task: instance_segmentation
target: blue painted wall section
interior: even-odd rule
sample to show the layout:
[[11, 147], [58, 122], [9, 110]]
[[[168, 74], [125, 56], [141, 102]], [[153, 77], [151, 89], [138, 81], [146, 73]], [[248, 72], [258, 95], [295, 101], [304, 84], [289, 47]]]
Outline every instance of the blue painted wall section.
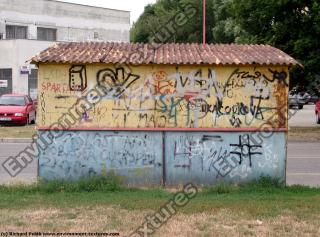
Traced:
[[66, 132], [44, 151], [40, 153], [39, 166], [39, 176], [47, 180], [60, 179], [74, 180], [91, 175], [99, 175], [106, 171], [112, 171], [117, 175], [125, 177], [128, 184], [141, 185], [148, 184], [149, 186], [160, 185], [162, 174], [162, 149], [159, 144], [162, 140], [162, 133], [126, 132], [91, 132], [89, 131], [79, 132], [70, 131]]
[[166, 185], [173, 186], [191, 181], [199, 185], [211, 185], [218, 182], [235, 183], [243, 183], [254, 180], [262, 176], [270, 176], [285, 181], [285, 168], [286, 150], [285, 133], [274, 133], [266, 138], [257, 133], [229, 133], [168, 133], [166, 136]]
[[[39, 171], [40, 177], [50, 180], [55, 179], [62, 179], [75, 180], [90, 175], [98, 175], [104, 172], [113, 171], [116, 175], [123, 176], [128, 185], [143, 186], [159, 186], [165, 180], [167, 186], [174, 186], [188, 182], [192, 182], [199, 185], [210, 185], [218, 182], [239, 183], [247, 182], [263, 176], [269, 176], [285, 180], [286, 134], [281, 132], [274, 133], [266, 138], [257, 137], [255, 133], [235, 132], [160, 132], [129, 132], [123, 131], [119, 132], [97, 131], [64, 131], [63, 135], [39, 155]], [[163, 169], [165, 169], [165, 177], [163, 177]], [[44, 130], [38, 133], [46, 133]], [[165, 157], [165, 164], [162, 163]]]

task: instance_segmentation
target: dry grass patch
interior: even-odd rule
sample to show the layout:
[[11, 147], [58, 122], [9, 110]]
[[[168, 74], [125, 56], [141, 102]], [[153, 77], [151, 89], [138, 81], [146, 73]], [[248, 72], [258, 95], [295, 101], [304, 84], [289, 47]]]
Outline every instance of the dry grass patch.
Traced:
[[162, 229], [157, 232], [156, 236], [199, 236], [203, 237], [208, 236], [222, 237], [227, 236], [296, 236], [299, 237], [304, 236], [319, 236], [320, 232], [319, 226], [320, 222], [320, 216], [306, 221], [302, 221], [297, 219], [292, 216], [279, 216], [275, 218], [256, 219], [248, 218], [247, 216], [225, 210], [223, 209], [215, 213], [208, 213], [196, 214], [188, 216], [184, 215], [179, 215], [165, 225]]
[[[109, 177], [93, 177], [89, 179], [71, 183], [59, 181], [40, 183], [29, 186], [0, 186], [0, 232], [12, 231], [19, 232], [119, 232], [123, 235], [127, 235], [141, 226], [146, 220], [146, 216], [151, 216], [170, 200], [174, 197], [174, 193], [159, 189], [142, 190], [125, 188], [118, 185], [115, 178]], [[177, 214], [170, 219], [161, 228], [157, 230], [154, 236], [276, 236], [320, 236], [319, 230], [320, 222], [320, 189], [299, 186], [285, 187], [278, 181], [268, 178], [261, 178], [258, 182], [240, 186], [229, 186], [223, 185], [202, 189], [186, 206], [177, 209]]]
[[316, 127], [291, 127], [289, 130], [288, 137], [289, 141], [300, 141], [315, 142], [319, 142], [320, 140], [320, 126]]
[[0, 139], [5, 138], [29, 138], [31, 139], [34, 134], [35, 136], [36, 132], [35, 125], [30, 125], [26, 126], [0, 126]]
[[26, 209], [21, 211], [17, 210], [1, 210], [0, 219], [0, 232], [5, 232], [9, 231], [16, 232], [72, 232], [116, 232], [127, 233], [140, 225], [145, 215], [147, 215], [148, 211], [129, 211], [116, 206], [97, 206], [93, 208], [92, 207], [71, 209], [42, 208], [37, 210], [33, 209]]
[[[123, 209], [118, 206], [97, 206], [84, 208], [68, 209], [43, 208], [38, 210], [28, 209], [22, 211], [2, 210], [0, 216], [0, 231], [31, 232], [120, 232], [122, 236], [128, 235], [133, 230], [143, 223], [146, 215], [153, 213], [151, 210], [127, 210]], [[236, 213], [226, 209], [221, 209], [214, 212], [207, 212], [187, 215], [180, 213], [175, 216], [153, 234], [160, 237], [164, 236], [189, 237], [197, 236], [202, 237], [221, 236], [291, 236], [320, 236], [320, 215], [311, 217], [305, 220], [300, 220], [291, 215], [285, 215], [274, 218], [268, 218], [258, 219], [250, 218], [244, 213]]]

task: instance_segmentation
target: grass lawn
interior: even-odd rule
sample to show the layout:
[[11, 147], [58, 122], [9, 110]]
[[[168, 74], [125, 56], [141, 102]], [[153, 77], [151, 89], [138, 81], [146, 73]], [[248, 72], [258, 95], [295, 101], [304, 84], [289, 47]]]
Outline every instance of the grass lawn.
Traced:
[[36, 135], [35, 125], [29, 125], [27, 126], [0, 126], [0, 139], [3, 138], [30, 138], [30, 140], [35, 133]]
[[[279, 236], [320, 236], [320, 189], [301, 187], [302, 186], [285, 187], [269, 184], [258, 183], [241, 187], [229, 187], [221, 185], [210, 189], [204, 189], [184, 207], [178, 210], [176, 215], [160, 228], [156, 232], [154, 236]], [[174, 196], [174, 192], [166, 190], [156, 189], [144, 190], [123, 188], [116, 186], [100, 187], [96, 189], [73, 189], [64, 184], [53, 184], [55, 185], [20, 187], [0, 187], [0, 231], [31, 232], [37, 231], [46, 232], [120, 232], [121, 236], [126, 235], [140, 226], [145, 220], [145, 215], [151, 215]], [[86, 183], [83, 187], [93, 187]]]
[[318, 127], [291, 127], [289, 131], [289, 141], [304, 141], [315, 142], [319, 142], [320, 140], [320, 126], [316, 126]]

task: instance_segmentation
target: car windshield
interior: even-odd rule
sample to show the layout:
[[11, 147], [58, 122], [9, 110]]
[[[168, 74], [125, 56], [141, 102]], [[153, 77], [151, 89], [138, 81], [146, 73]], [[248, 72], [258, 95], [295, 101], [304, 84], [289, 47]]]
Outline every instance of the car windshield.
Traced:
[[25, 101], [24, 97], [20, 96], [1, 96], [0, 99], [0, 105], [5, 105], [20, 106], [25, 105]]

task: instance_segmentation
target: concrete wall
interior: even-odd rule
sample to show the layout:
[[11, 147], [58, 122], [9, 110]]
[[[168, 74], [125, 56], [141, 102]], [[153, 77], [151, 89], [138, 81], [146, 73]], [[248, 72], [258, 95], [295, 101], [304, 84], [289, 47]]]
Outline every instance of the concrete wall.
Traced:
[[[40, 154], [40, 176], [47, 179], [74, 179], [111, 170], [117, 174], [126, 177], [128, 185], [155, 186], [163, 182], [170, 186], [175, 186], [190, 181], [200, 185], [208, 185], [220, 182], [243, 183], [266, 175], [285, 180], [287, 113], [288, 67], [222, 66], [164, 66], [158, 65], [121, 67], [116, 68], [112, 65], [97, 64], [93, 65], [60, 65], [40, 64], [39, 69], [39, 108], [37, 121], [40, 137], [48, 138], [53, 125], [61, 131], [51, 145]], [[89, 110], [84, 113], [83, 106]]]
[[[6, 39], [6, 25], [20, 25], [28, 27], [28, 31], [27, 40], [0, 40], [0, 68], [12, 68], [13, 72], [13, 93], [28, 93], [28, 75], [20, 75], [20, 67], [29, 64], [25, 62], [36, 54], [48, 47], [53, 42], [37, 41], [37, 27], [53, 28], [57, 30], [57, 41], [75, 42], [84, 41], [109, 41], [130, 42], [130, 12], [103, 8], [93, 7], [48, 0], [0, 0], [0, 33]], [[95, 39], [95, 32], [97, 37]]]
[[[111, 132], [105, 131], [93, 132], [74, 132], [68, 131], [58, 138], [46, 149], [41, 153], [39, 163], [40, 177], [51, 180], [56, 179], [74, 180], [91, 175], [99, 175], [110, 171], [122, 177], [128, 185], [139, 186], [158, 186], [165, 182], [167, 186], [176, 186], [190, 182], [199, 185], [211, 185], [218, 182], [237, 183], [243, 183], [251, 181], [263, 176], [270, 176], [284, 181], [286, 149], [285, 137], [284, 133], [257, 134], [251, 133], [221, 133], [207, 132], [203, 133], [185, 132], [168, 132], [164, 133], [158, 132]], [[39, 132], [42, 136], [48, 132]]]
[[147, 184], [151, 186], [160, 185], [162, 177], [162, 152], [161, 145], [162, 137], [161, 133], [154, 133], [132, 132], [128, 133], [100, 132], [66, 132], [50, 146], [41, 153], [39, 161], [39, 165], [40, 177], [47, 179], [65, 179], [72, 180], [91, 175], [99, 175], [107, 171], [113, 171], [117, 174], [127, 178], [127, 182], [132, 184], [141, 185]]
[[168, 132], [165, 138], [165, 149], [166, 185], [173, 186], [190, 182], [200, 185], [212, 185], [221, 182], [238, 184], [255, 180], [263, 176], [268, 176], [276, 178], [281, 181], [285, 181], [286, 154], [286, 142], [285, 133], [271, 133], [227, 132], [222, 133], [214, 132], [203, 132], [199, 133], [185, 132]]
[[[45, 27], [57, 29], [57, 41], [91, 41], [96, 40], [129, 42], [130, 20], [130, 13], [126, 11], [122, 11], [110, 9], [93, 7], [47, 0], [0, 0], [0, 33], [5, 33], [5, 24], [14, 24], [28, 26], [28, 39], [37, 39], [37, 27]], [[98, 32], [98, 39], [94, 39], [94, 32]]]
[[[13, 93], [21, 93], [28, 94], [28, 75], [19, 73], [22, 66], [27, 65], [26, 60], [31, 59], [31, 57], [35, 55], [35, 53], [39, 52], [49, 47], [53, 42], [46, 41], [24, 40], [0, 40], [0, 68], [12, 68], [13, 86]], [[30, 65], [31, 68], [36, 66], [34, 65]]]

